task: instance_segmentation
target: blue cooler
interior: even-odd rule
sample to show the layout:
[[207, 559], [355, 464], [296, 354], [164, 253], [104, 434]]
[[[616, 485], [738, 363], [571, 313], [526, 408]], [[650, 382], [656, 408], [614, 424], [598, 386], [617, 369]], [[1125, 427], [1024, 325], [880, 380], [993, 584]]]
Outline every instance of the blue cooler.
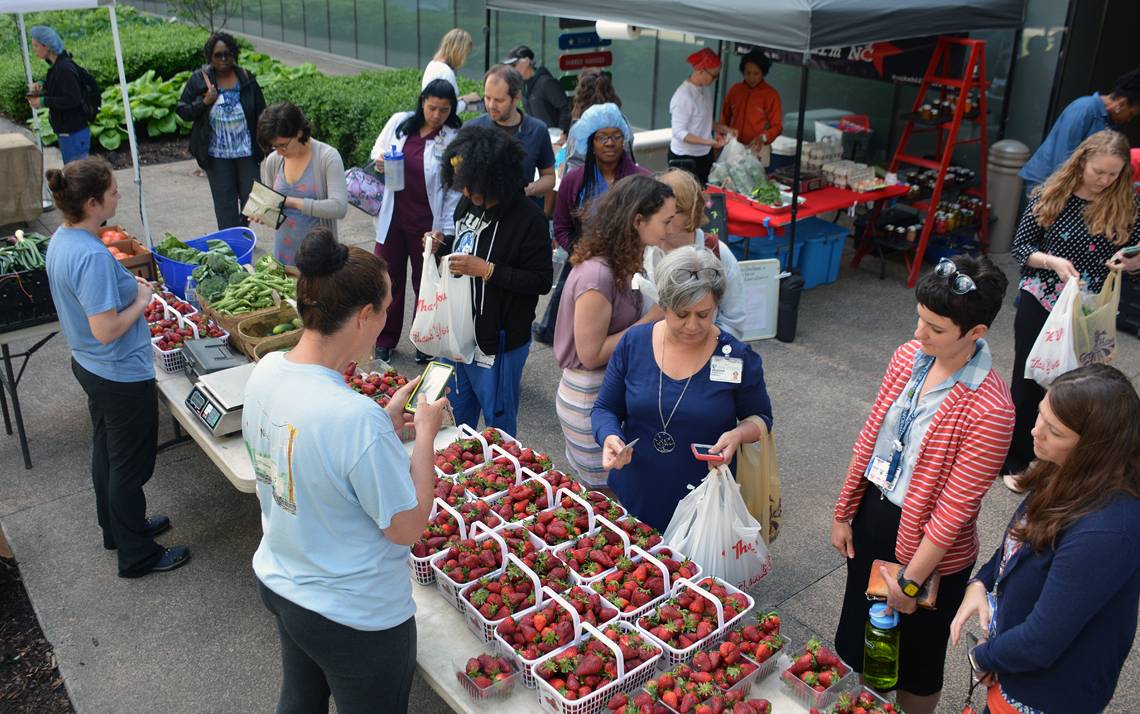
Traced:
[[[787, 252], [788, 254], [787, 236], [745, 238], [740, 236], [730, 235], [727, 242], [735, 257], [739, 260], [779, 259], [781, 270], [788, 270]], [[799, 263], [803, 246], [803, 242], [797, 238], [792, 263], [793, 267]], [[745, 257], [745, 245], [748, 245], [748, 255]]]

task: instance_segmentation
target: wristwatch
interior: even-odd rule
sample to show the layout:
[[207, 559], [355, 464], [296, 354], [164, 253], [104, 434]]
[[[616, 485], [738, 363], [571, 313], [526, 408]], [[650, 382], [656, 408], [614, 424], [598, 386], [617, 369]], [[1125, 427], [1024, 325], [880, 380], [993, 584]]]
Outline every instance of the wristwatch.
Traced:
[[922, 593], [922, 586], [918, 583], [905, 577], [905, 569], [900, 568], [897, 580], [899, 587], [906, 596], [910, 598], [916, 598]]

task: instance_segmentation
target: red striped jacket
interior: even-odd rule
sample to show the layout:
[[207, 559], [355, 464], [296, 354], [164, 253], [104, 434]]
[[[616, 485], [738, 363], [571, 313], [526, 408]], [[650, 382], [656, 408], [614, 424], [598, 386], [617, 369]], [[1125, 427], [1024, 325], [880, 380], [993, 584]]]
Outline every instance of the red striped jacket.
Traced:
[[[1004, 463], [1014, 426], [1014, 409], [1008, 387], [992, 368], [975, 391], [960, 381], [950, 389], [923, 436], [920, 451], [904, 501], [895, 552], [898, 562], [908, 564], [924, 536], [948, 551], [936, 570], [946, 576], [972, 565], [980, 547], [975, 523], [982, 499]], [[908, 383], [920, 343], [915, 339], [898, 348], [890, 361], [871, 412], [853, 447], [853, 462], [847, 474], [834, 511], [835, 521], [849, 522], [855, 515], [868, 482], [864, 477], [882, 423], [888, 411]]]

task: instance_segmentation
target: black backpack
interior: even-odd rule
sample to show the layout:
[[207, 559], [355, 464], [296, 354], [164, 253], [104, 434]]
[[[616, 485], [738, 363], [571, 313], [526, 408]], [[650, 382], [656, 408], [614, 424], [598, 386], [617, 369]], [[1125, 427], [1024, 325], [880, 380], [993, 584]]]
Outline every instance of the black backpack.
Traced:
[[81, 107], [85, 120], [89, 123], [94, 121], [100, 110], [102, 101], [102, 92], [94, 77], [84, 68], [71, 60], [79, 80], [81, 95]]

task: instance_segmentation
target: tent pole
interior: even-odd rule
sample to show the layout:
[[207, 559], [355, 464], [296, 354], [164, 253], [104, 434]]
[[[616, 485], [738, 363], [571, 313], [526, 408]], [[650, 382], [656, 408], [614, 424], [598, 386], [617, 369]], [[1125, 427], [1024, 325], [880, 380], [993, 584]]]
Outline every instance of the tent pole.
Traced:
[[[17, 18], [19, 34], [27, 84], [30, 88], [33, 81], [29, 57], [25, 23], [23, 13], [18, 13]], [[42, 132], [39, 120], [38, 110], [32, 110], [33, 127], [37, 145], [42, 157], [44, 148], [42, 137]], [[42, 174], [40, 178], [41, 186], [42, 209], [46, 211], [54, 208], [50, 192], [47, 187], [45, 178]]]
[[491, 28], [492, 12], [489, 7], [485, 9], [485, 22], [483, 30], [485, 46], [484, 49], [484, 71], [486, 72], [491, 67]]
[[793, 265], [799, 191], [803, 142], [804, 134], [807, 90], [808, 88], [809, 56], [806, 52], [801, 66], [799, 96], [799, 118], [796, 136], [795, 162], [793, 168], [793, 178], [791, 212], [791, 221], [788, 227], [788, 265], [790, 270]]
[[115, 2], [111, 2], [108, 6], [121, 94], [124, 107], [126, 124], [133, 166], [134, 180], [139, 194], [139, 207], [145, 241], [148, 249], [153, 249], [153, 243], [150, 231], [142, 182], [137, 143], [129, 97], [118, 27]]

